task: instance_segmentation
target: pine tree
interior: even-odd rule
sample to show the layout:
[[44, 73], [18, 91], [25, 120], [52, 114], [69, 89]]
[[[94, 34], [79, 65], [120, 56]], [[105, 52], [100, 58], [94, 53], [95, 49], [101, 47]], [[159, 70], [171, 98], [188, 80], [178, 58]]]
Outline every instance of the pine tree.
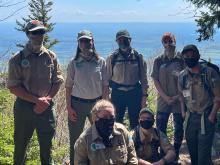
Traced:
[[[28, 18], [23, 17], [21, 22], [17, 20], [16, 21], [18, 27], [16, 29], [19, 31], [25, 32], [25, 27], [27, 23], [31, 20], [37, 20], [42, 21], [44, 25], [47, 29], [47, 32], [44, 39], [44, 46], [49, 49], [50, 48], [59, 42], [58, 41], [57, 39], [50, 39], [49, 35], [47, 34], [52, 31], [53, 31], [54, 27], [55, 24], [49, 22], [51, 18], [51, 16], [49, 16], [49, 12], [51, 12], [52, 8], [53, 2], [49, 0], [30, 0], [30, 2], [28, 3], [30, 14], [26, 17]], [[24, 44], [17, 44], [18, 47], [24, 47]]]
[[213, 39], [213, 37], [216, 32], [216, 30], [220, 28], [220, 0], [186, 0], [188, 1], [195, 5], [196, 8], [199, 9], [205, 8], [209, 10], [201, 11], [200, 12], [201, 15], [195, 20], [197, 23], [198, 28], [197, 31], [199, 33], [199, 37], [196, 39], [199, 41]]

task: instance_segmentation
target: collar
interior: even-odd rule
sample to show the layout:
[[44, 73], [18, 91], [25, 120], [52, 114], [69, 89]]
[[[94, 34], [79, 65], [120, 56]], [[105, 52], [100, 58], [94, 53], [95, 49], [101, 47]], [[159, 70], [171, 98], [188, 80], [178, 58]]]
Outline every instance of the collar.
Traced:
[[153, 127], [147, 136], [145, 133], [144, 135], [143, 129], [142, 131], [141, 127], [137, 128], [139, 129], [140, 138], [141, 142], [147, 141], [145, 142], [150, 142], [154, 139], [156, 139], [157, 141], [158, 137], [159, 136], [157, 136], [155, 131]]
[[25, 57], [29, 56], [33, 54], [37, 54], [39, 56], [45, 53], [48, 54], [49, 54], [48, 50], [43, 46], [41, 48], [40, 53], [34, 53], [31, 49], [30, 42], [28, 42], [25, 46], [23, 50], [24, 57]]
[[199, 72], [197, 73], [193, 73], [191, 72], [189, 67], [186, 67], [186, 70], [188, 74], [192, 77], [194, 76], [192, 75], [200, 75], [204, 73], [203, 70], [204, 72], [205, 67], [200, 64], [198, 64], [199, 70]]
[[181, 58], [180, 55], [181, 55], [180, 52], [175, 52], [174, 56], [172, 58], [168, 58], [165, 54], [166, 53], [163, 53], [162, 58], [165, 59], [169, 60], [176, 59], [180, 59]]
[[127, 54], [127, 58], [133, 58], [135, 54], [135, 52], [133, 48], [131, 48], [130, 52], [126, 54], [125, 52], [124, 55], [120, 49], [118, 49], [118, 53], [124, 58], [126, 58], [126, 56]]
[[[95, 125], [95, 123], [91, 125], [93, 126], [91, 127], [92, 131], [92, 141], [96, 141], [97, 139], [101, 139], [103, 138], [99, 135]], [[114, 123], [113, 132], [111, 136], [114, 136], [112, 137], [119, 135], [121, 135], [121, 131], [120, 133], [117, 129], [117, 125], [118, 124]]]
[[88, 61], [80, 55], [79, 56], [76, 61], [79, 62], [84, 62], [97, 61], [97, 58], [94, 56]]

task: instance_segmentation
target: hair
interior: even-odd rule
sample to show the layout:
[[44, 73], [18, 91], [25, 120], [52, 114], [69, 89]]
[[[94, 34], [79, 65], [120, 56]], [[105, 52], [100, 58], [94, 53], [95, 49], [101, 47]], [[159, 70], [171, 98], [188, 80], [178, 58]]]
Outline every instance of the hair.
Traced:
[[[93, 39], [93, 57], [94, 55], [97, 60], [100, 58], [100, 56], [97, 52], [95, 48], [94, 41]], [[79, 58], [81, 50], [80, 51], [79, 45], [78, 43], [77, 47], [76, 54], [74, 58], [74, 60], [77, 60]]]
[[103, 100], [100, 100], [97, 102], [96, 103], [93, 107], [91, 112], [92, 114], [92, 120], [93, 122], [96, 118], [97, 113], [101, 110], [105, 109], [106, 108], [113, 108], [115, 112], [115, 110], [114, 106], [110, 101], [106, 100], [102, 99]]
[[175, 43], [176, 43], [176, 39], [174, 35], [175, 34], [173, 34], [170, 32], [165, 32], [162, 37], [161, 42], [163, 43], [165, 39], [170, 39]]

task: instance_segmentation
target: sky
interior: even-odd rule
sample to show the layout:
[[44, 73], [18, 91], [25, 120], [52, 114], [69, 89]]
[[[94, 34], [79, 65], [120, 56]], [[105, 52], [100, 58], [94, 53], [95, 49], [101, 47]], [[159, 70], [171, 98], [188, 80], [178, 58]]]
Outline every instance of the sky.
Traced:
[[[54, 0], [53, 10], [51, 11], [52, 20], [56, 22], [190, 22], [194, 21], [191, 14], [185, 14], [192, 10], [190, 3], [185, 0]], [[28, 3], [28, 0], [12, 0], [9, 2], [23, 2], [14, 6], [6, 8], [0, 8], [0, 18], [6, 17], [12, 13], [15, 9], [19, 9]], [[24, 17], [29, 13], [27, 7], [22, 9], [15, 15], [6, 20], [6, 22], [13, 22], [17, 19]], [[2, 2], [10, 0], [2, 0]]]

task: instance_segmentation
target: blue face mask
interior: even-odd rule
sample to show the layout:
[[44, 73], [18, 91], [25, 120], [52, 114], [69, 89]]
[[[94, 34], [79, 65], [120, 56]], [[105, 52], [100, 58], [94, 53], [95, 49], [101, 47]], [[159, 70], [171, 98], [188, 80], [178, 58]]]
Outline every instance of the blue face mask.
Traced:
[[152, 127], [154, 123], [154, 120], [150, 119], [146, 119], [148, 120], [140, 120], [140, 124], [142, 128], [147, 129], [153, 128]]

